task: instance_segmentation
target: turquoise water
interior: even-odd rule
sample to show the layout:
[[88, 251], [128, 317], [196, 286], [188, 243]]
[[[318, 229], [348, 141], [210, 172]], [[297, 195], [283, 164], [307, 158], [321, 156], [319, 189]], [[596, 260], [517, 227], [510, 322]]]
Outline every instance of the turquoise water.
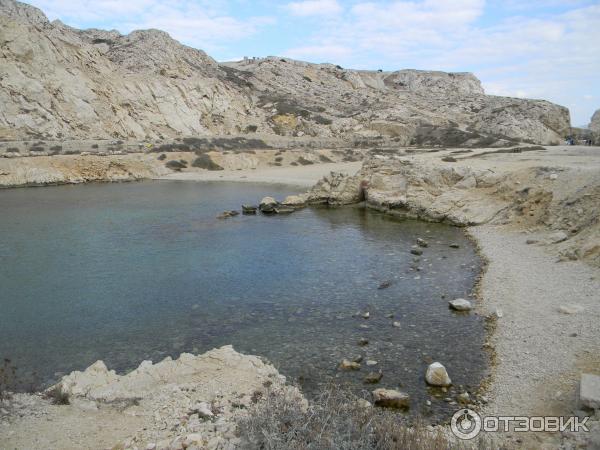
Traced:
[[[377, 361], [384, 374], [379, 387], [401, 387], [413, 395], [415, 405], [422, 404], [429, 394], [422, 377], [430, 359], [443, 361], [456, 385], [476, 386], [486, 372], [486, 358], [481, 349], [484, 333], [482, 319], [474, 315], [458, 315], [448, 310], [447, 299], [469, 295], [481, 265], [474, 249], [460, 229], [437, 224], [398, 220], [359, 208], [308, 208], [286, 216], [240, 216], [225, 220], [215, 218], [222, 210], [238, 209], [242, 203], [255, 203], [266, 194], [280, 198], [293, 192], [293, 188], [229, 183], [195, 183], [161, 181], [123, 184], [97, 184], [9, 190], [0, 191], [0, 357], [10, 357], [24, 378], [38, 385], [50, 383], [71, 370], [79, 370], [100, 359], [119, 371], [131, 370], [144, 359], [159, 360], [185, 351], [197, 353], [230, 343], [239, 351], [263, 356], [310, 394], [332, 380], [346, 384], [358, 392], [372, 387], [361, 382], [369, 371], [364, 363], [361, 371], [346, 373], [335, 369], [342, 359], [360, 355]], [[409, 251], [418, 236], [431, 242], [418, 262]], [[442, 400], [433, 404], [434, 412], [448, 408]], [[356, 344], [362, 336], [371, 342], [362, 348]], [[392, 281], [387, 289], [377, 289], [383, 281]], [[447, 247], [452, 241], [461, 245], [458, 250]], [[370, 319], [355, 315], [369, 310]]]

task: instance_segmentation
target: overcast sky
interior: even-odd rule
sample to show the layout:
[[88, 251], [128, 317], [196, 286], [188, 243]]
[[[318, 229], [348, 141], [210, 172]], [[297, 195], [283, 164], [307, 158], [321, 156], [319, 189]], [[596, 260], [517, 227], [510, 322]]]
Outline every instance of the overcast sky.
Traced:
[[280, 55], [314, 62], [331, 62], [348, 68], [395, 70], [405, 68], [472, 72], [481, 79], [488, 94], [546, 99], [570, 107], [573, 125], [587, 125], [594, 110], [600, 108], [600, 0], [415, 0], [411, 1], [317, 0], [278, 1], [267, 0], [29, 0], [31, 4], [40, 7], [49, 17], [79, 28], [93, 27], [119, 30], [123, 34], [142, 27], [163, 29], [185, 44], [202, 49], [220, 61], [252, 56]]

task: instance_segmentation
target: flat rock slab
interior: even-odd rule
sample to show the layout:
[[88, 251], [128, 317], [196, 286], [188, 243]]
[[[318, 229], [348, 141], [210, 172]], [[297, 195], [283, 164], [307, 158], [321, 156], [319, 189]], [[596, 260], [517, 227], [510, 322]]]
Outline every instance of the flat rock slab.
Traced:
[[600, 409], [600, 376], [591, 374], [582, 374], [580, 384], [580, 404], [582, 408], [596, 409]]
[[469, 311], [473, 308], [471, 302], [465, 299], [456, 299], [454, 300], [449, 301], [449, 307], [454, 310], [459, 311]]

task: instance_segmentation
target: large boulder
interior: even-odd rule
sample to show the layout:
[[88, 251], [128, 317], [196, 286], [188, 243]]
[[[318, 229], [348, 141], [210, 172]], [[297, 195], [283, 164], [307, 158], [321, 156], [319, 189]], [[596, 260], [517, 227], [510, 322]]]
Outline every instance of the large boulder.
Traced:
[[278, 203], [274, 198], [270, 197], [264, 197], [261, 201], [259, 205], [259, 208], [261, 212], [268, 214], [274, 213], [276, 212], [276, 208], [278, 205]]
[[432, 386], [443, 387], [451, 386], [452, 382], [445, 368], [442, 364], [438, 362], [433, 362], [428, 368], [426, 372], [425, 378], [427, 383]]

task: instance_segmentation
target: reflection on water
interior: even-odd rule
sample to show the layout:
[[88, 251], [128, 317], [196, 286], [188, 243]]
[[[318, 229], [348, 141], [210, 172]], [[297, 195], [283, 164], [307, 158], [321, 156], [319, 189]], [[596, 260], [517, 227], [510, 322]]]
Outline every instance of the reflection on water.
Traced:
[[[240, 216], [226, 220], [215, 219], [221, 211], [256, 201], [268, 193], [283, 198], [288, 188], [245, 184], [161, 182], [131, 184], [108, 184], [0, 191], [0, 311], [0, 356], [10, 356], [21, 370], [35, 373], [46, 383], [71, 370], [82, 369], [99, 359], [120, 371], [131, 369], [144, 359], [158, 360], [187, 351], [196, 353], [229, 343], [239, 351], [262, 355], [309, 393], [331, 380], [346, 383], [356, 391], [373, 388], [361, 381], [370, 370], [383, 370], [382, 387], [401, 387], [412, 395], [416, 406], [428, 398], [422, 375], [430, 360], [443, 361], [456, 385], [476, 386], [485, 374], [482, 319], [474, 315], [458, 315], [448, 310], [447, 299], [469, 295], [480, 266], [474, 249], [459, 229], [437, 224], [397, 220], [358, 208], [309, 208], [287, 216]], [[342, 358], [364, 357], [361, 371], [346, 373], [335, 369]], [[425, 237], [430, 244], [418, 261], [409, 252], [417, 237]], [[449, 407], [443, 402], [434, 402], [434, 413]], [[363, 336], [370, 341], [365, 347], [356, 344]], [[365, 360], [377, 360], [377, 365], [367, 369]], [[387, 289], [377, 289], [384, 280], [392, 283]], [[460, 243], [460, 249], [448, 248], [450, 242]], [[368, 320], [356, 314], [369, 311]]]

